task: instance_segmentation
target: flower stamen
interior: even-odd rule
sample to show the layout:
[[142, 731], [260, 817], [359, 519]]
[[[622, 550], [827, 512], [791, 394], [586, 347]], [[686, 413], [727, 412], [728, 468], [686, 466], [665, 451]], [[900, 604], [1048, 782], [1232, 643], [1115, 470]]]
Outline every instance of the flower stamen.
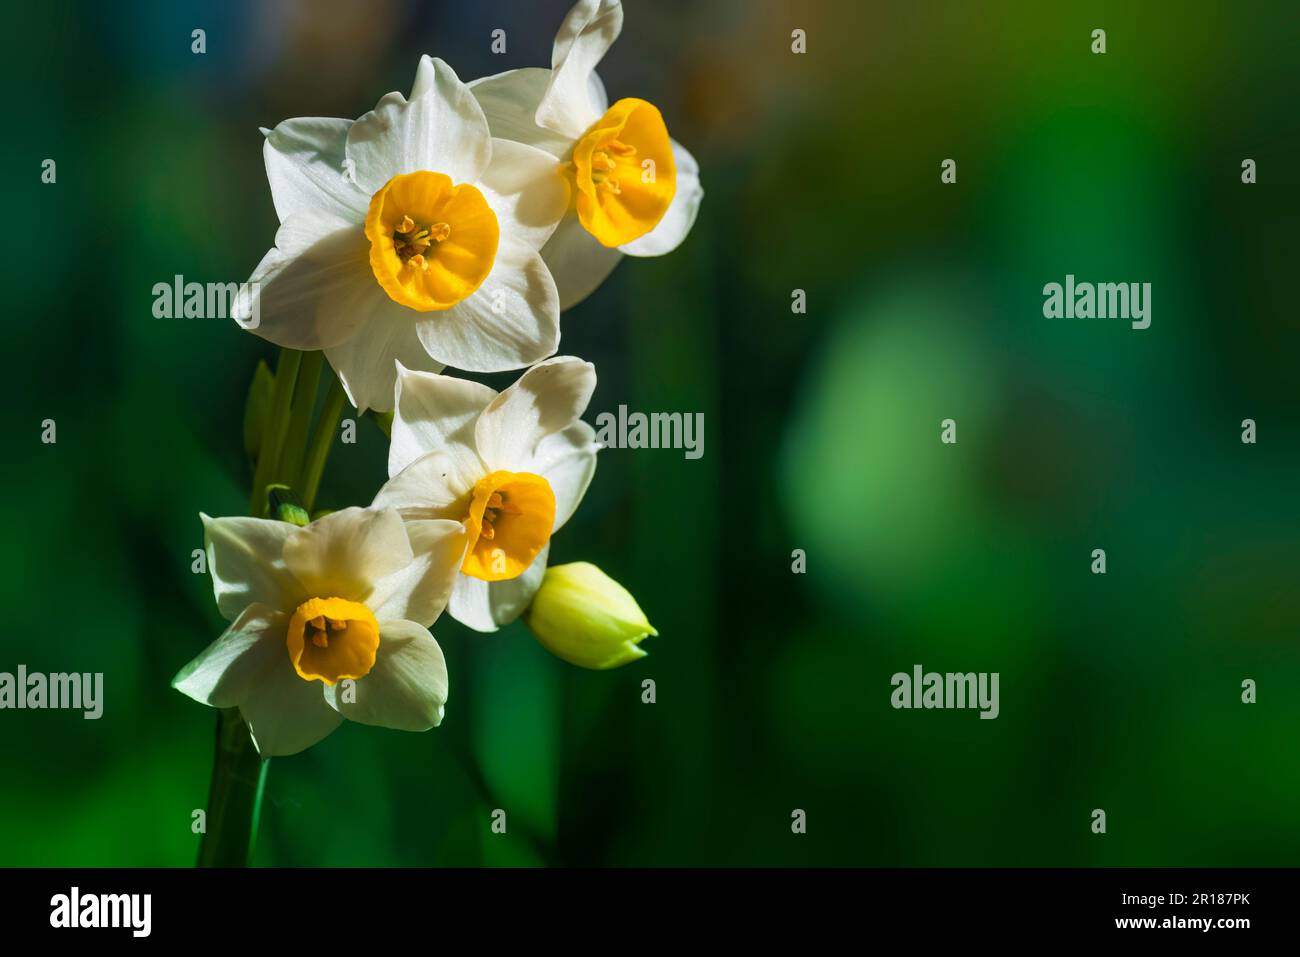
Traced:
[[329, 632], [335, 632], [337, 638], [337, 633], [346, 631], [348, 627], [348, 621], [340, 619], [330, 618], [323, 615], [319, 615], [306, 623], [305, 635], [315, 647], [325, 649], [329, 647]]
[[408, 215], [404, 215], [402, 222], [395, 229], [393, 238], [395, 251], [403, 264], [424, 270], [429, 267], [425, 255], [431, 245], [445, 241], [451, 236], [451, 228], [448, 223], [438, 222], [425, 227], [420, 226]]

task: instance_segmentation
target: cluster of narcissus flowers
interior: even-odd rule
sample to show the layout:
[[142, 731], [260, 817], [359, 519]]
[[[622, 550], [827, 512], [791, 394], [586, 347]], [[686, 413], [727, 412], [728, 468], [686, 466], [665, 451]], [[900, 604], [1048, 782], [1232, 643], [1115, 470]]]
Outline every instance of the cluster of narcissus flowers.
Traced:
[[[429, 629], [443, 611], [476, 631], [491, 632], [523, 616], [547, 650], [582, 668], [611, 668], [645, 655], [638, 642], [655, 632], [628, 591], [585, 561], [547, 568], [551, 538], [577, 509], [595, 471], [598, 443], [582, 417], [597, 382], [591, 363], [560, 355], [560, 312], [591, 294], [624, 255], [656, 256], [677, 248], [693, 224], [702, 196], [696, 161], [669, 136], [661, 111], [643, 99], [625, 98], [610, 104], [594, 68], [622, 30], [620, 0], [579, 0], [555, 37], [551, 68], [514, 70], [465, 84], [442, 59], [422, 57], [409, 98], [394, 91], [358, 120], [297, 117], [265, 132], [264, 158], [280, 230], [250, 280], [260, 292], [257, 334], [288, 350], [322, 351], [357, 411], [392, 412], [388, 478], [370, 506], [323, 514], [305, 525], [272, 517], [204, 519], [209, 570], [227, 631], [176, 676], [174, 687], [204, 704], [239, 710], [261, 755], [293, 754], [322, 739], [344, 720], [421, 731], [440, 723], [449, 687], [444, 657]], [[442, 372], [449, 367], [473, 373], [526, 369], [504, 392]]]

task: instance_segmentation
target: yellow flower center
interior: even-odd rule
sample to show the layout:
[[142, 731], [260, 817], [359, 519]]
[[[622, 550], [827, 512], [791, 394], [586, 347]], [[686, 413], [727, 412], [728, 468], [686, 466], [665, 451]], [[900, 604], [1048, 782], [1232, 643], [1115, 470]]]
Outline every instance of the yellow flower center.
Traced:
[[460, 570], [466, 574], [487, 581], [497, 581], [515, 578], [527, 569], [549, 540], [555, 521], [555, 496], [547, 480], [541, 476], [524, 472], [496, 471], [477, 482], [473, 489], [465, 524], [469, 534], [468, 549]]
[[374, 664], [379, 643], [379, 626], [374, 614], [363, 604], [338, 598], [313, 598], [298, 606], [289, 623], [286, 642], [289, 655], [296, 671], [305, 680], [320, 680], [329, 686], [345, 678], [360, 678], [367, 674]]
[[471, 295], [490, 274], [499, 242], [498, 219], [481, 192], [471, 184], [453, 185], [449, 176], [429, 170], [394, 176], [372, 197], [365, 223], [365, 234], [370, 243], [369, 261], [376, 280], [394, 302], [422, 312], [447, 309]]
[[580, 223], [607, 248], [621, 246], [651, 231], [662, 220], [675, 194], [676, 170], [669, 136], [660, 111], [644, 100], [626, 97], [613, 104], [576, 144], [569, 170], [576, 188], [576, 207]]

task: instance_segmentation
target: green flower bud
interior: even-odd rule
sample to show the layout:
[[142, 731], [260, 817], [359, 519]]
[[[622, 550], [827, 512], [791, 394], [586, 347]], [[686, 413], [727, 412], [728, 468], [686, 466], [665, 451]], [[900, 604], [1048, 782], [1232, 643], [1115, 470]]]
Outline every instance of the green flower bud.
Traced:
[[281, 484], [276, 484], [267, 487], [269, 513], [271, 518], [299, 526], [306, 526], [312, 520], [296, 495], [288, 486]]
[[592, 669], [609, 669], [626, 664], [648, 654], [638, 645], [646, 636], [658, 634], [628, 591], [593, 564], [577, 562], [549, 567], [525, 617], [527, 624], [542, 645], [554, 655], [574, 665]]

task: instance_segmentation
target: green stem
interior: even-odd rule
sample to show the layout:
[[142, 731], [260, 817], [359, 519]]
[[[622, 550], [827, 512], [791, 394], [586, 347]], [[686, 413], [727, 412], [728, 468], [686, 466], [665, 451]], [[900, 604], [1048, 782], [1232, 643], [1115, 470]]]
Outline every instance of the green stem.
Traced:
[[323, 362], [323, 352], [313, 351], [304, 354], [298, 374], [285, 441], [279, 463], [273, 480], [287, 484], [296, 491], [300, 471], [303, 465]]
[[[248, 728], [237, 709], [226, 709], [219, 712], [214, 760], [198, 863], [202, 867], [247, 867], [252, 859], [269, 761], [259, 755]], [[250, 513], [258, 518], [267, 510], [267, 487], [278, 479], [293, 482], [302, 461], [323, 362], [321, 353], [281, 349], [269, 406], [262, 430], [250, 500]]]
[[263, 515], [266, 508], [266, 486], [271, 484], [279, 466], [283, 444], [289, 423], [289, 417], [295, 385], [303, 354], [296, 350], [282, 349], [277, 367], [268, 420], [263, 430], [250, 498], [250, 513], [258, 517]]
[[259, 757], [247, 727], [236, 708], [219, 712], [215, 757], [207, 806], [206, 825], [199, 851], [198, 865], [202, 867], [247, 867], [251, 862], [269, 760]]
[[309, 514], [313, 509], [316, 496], [327, 459], [336, 437], [335, 433], [346, 401], [346, 396], [338, 378], [333, 378], [309, 448], [300, 484], [302, 501]]

